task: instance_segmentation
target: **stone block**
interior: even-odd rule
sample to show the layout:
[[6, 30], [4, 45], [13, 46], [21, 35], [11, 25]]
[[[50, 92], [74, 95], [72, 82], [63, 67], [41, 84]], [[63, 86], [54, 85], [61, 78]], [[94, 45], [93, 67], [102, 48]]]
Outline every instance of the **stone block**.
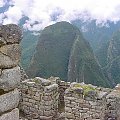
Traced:
[[14, 109], [10, 112], [4, 114], [0, 116], [0, 120], [19, 120], [19, 110], [20, 109], [16, 108]]
[[53, 116], [48, 116], [50, 117], [44, 116], [40, 116], [40, 120], [53, 120]]
[[[0, 60], [0, 66], [1, 68], [5, 68], [14, 67], [16, 65], [17, 66], [20, 60], [21, 52], [20, 45], [18, 44], [13, 44], [11, 45], [5, 45], [1, 47], [0, 48], [0, 54], [1, 52], [0, 57], [1, 57]], [[7, 62], [5, 60], [6, 58]]]
[[58, 89], [58, 85], [57, 84], [53, 84], [45, 87], [45, 92], [51, 92]]
[[9, 25], [4, 25], [0, 26], [0, 36], [5, 39], [3, 40], [5, 41], [1, 40], [4, 42], [0, 42], [0, 43], [4, 44], [2, 43], [8, 43], [6, 44], [10, 43], [8, 44], [20, 43], [22, 39], [22, 31], [19, 26], [18, 26], [14, 24], [7, 24]]
[[70, 119], [74, 119], [75, 118], [74, 114], [70, 113], [67, 113], [65, 114], [66, 118]]
[[4, 91], [8, 91], [13, 89], [17, 87], [20, 83], [21, 78], [20, 67], [18, 66], [16, 67], [15, 67], [11, 69], [5, 69], [2, 71], [2, 75], [0, 77], [0, 89], [3, 89]]
[[8, 93], [4, 94], [0, 96], [0, 114], [2, 114], [2, 113], [17, 107], [19, 103], [19, 92], [16, 88], [15, 90]]
[[17, 63], [10, 58], [10, 57], [5, 55], [0, 52], [0, 68], [5, 68], [3, 69], [7, 68], [11, 68], [16, 66], [17, 64], [18, 66], [18, 61]]

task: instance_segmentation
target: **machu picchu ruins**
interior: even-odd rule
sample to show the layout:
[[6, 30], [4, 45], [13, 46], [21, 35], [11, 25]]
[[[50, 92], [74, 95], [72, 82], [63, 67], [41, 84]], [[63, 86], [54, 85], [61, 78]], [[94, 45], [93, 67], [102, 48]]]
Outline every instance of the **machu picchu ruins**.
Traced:
[[72, 83], [63, 81], [58, 77], [51, 77], [47, 79], [41, 78], [36, 76], [35, 78], [27, 78], [27, 76], [20, 66], [19, 63], [21, 55], [20, 43], [22, 39], [22, 30], [18, 26], [13, 24], [5, 25], [0, 26], [0, 120], [120, 120], [120, 83], [114, 88], [105, 88], [89, 84], [73, 82]]

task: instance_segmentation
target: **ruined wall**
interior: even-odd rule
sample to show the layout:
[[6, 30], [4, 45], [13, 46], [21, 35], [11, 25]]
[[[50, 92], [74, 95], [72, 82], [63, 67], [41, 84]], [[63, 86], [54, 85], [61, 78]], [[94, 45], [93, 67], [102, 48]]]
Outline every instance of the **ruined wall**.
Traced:
[[6, 25], [0, 26], [0, 120], [19, 120], [19, 111], [17, 107], [19, 103], [19, 92], [17, 88], [17, 87], [20, 83], [21, 79], [20, 67], [18, 65], [20, 60], [21, 52], [20, 46], [19, 44], [22, 38], [22, 32], [18, 26], [13, 24], [8, 24], [10, 25]]
[[33, 119], [48, 120], [52, 120], [56, 117], [58, 110], [58, 100], [59, 96], [58, 89], [58, 85], [54, 83], [52, 83], [50, 82], [52, 81], [41, 78], [37, 78], [25, 80], [26, 81], [22, 82], [22, 91], [21, 89], [22, 95], [22, 100], [20, 104], [20, 108], [23, 113], [27, 116], [27, 118], [31, 120]]
[[62, 81], [58, 78], [56, 77], [52, 77], [48, 79], [38, 78], [39, 77], [32, 79], [25, 80], [27, 81], [22, 82], [22, 99], [21, 103], [20, 108], [25, 114], [29, 120], [35, 119], [42, 120], [120, 120], [120, 85], [119, 85], [114, 89], [103, 88], [95, 86], [83, 84], [84, 83], [71, 83]]
[[110, 95], [109, 93], [106, 97], [106, 105], [105, 110], [106, 108], [104, 120], [120, 120], [120, 84], [119, 84], [115, 87], [114, 91], [113, 89], [111, 93], [110, 91]]
[[59, 102], [60, 104], [64, 102], [64, 98], [65, 90], [70, 87], [70, 82], [61, 81], [59, 78], [58, 80], [56, 80], [57, 85], [58, 84], [60, 96], [59, 97]]
[[65, 102], [65, 116], [66, 120], [120, 120], [120, 90], [118, 89], [113, 90], [105, 88], [101, 88], [90, 85], [81, 84], [77, 83], [72, 83], [70, 87], [65, 92], [65, 98], [64, 96]]

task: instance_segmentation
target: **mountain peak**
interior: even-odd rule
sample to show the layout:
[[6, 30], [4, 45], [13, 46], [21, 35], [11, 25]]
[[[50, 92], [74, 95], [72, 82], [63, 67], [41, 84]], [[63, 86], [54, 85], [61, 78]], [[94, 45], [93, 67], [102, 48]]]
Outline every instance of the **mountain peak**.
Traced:
[[73, 82], [74, 81], [82, 82], [83, 80], [83, 74], [85, 83], [92, 83], [95, 85], [99, 85], [103, 86], [108, 85], [107, 81], [102, 72], [100, 67], [96, 61], [92, 50], [88, 42], [84, 39], [82, 34], [81, 33], [78, 28], [67, 22], [62, 21], [64, 22], [59, 22], [53, 25], [51, 25], [45, 28], [41, 33], [36, 49], [36, 51], [31, 61], [31, 63], [27, 71], [29, 76], [31, 77], [38, 76], [42, 77], [47, 78], [51, 76], [57, 76], [64, 80]]

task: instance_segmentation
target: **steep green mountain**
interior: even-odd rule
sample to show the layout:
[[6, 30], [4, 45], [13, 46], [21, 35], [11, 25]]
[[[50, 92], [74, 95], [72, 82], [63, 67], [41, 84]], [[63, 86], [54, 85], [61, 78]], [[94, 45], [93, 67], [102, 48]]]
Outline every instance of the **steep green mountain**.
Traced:
[[108, 77], [111, 81], [113, 81], [114, 84], [116, 84], [120, 82], [120, 30], [118, 30], [118, 31], [114, 33], [112, 39], [110, 40], [107, 52], [107, 61], [108, 63], [106, 67], [104, 68], [107, 73]]
[[82, 82], [82, 81], [86, 83], [91, 83], [95, 85], [99, 85], [103, 86], [107, 84], [106, 81], [106, 79], [103, 74], [100, 67], [97, 62], [95, 57], [94, 56], [92, 49], [90, 47], [89, 43], [85, 41], [85, 40], [82, 36], [82, 35], [77, 37], [75, 42], [74, 43], [71, 53], [70, 59], [69, 62], [68, 77], [68, 81], [73, 81]]
[[39, 40], [37, 44], [36, 51], [31, 61], [31, 63], [28, 69], [27, 68], [27, 73], [30, 77], [39, 76], [47, 78], [51, 76], [57, 76], [64, 80], [67, 80], [72, 82], [75, 81], [80, 82], [91, 83], [95, 85], [108, 86], [108, 83], [102, 72], [100, 67], [95, 58], [92, 50], [89, 44], [83, 37], [81, 33], [78, 28], [74, 26], [67, 22], [60, 22], [53, 25], [46, 27], [41, 33]]
[[104, 25], [100, 24], [96, 25], [97, 21], [95, 20], [89, 21], [85, 21], [85, 22], [81, 20], [76, 20], [72, 22], [75, 25], [81, 30], [86, 40], [89, 41], [90, 44], [101, 66], [104, 67], [107, 65], [107, 52], [106, 52], [108, 48], [109, 41], [111, 38], [113, 33], [119, 29], [120, 27], [120, 22], [117, 22], [116, 24], [112, 22], [109, 21], [105, 24], [107, 25]]
[[[94, 52], [101, 66], [104, 67], [107, 65], [107, 50], [109, 41], [112, 36], [113, 32], [120, 28], [120, 22], [119, 22], [115, 24], [108, 22], [109, 26], [110, 27], [102, 26], [98, 26], [96, 25], [96, 21], [94, 20], [90, 22], [87, 21], [85, 22], [78, 20], [75, 21], [71, 23], [75, 25], [76, 25], [82, 32], [86, 40], [89, 41], [90, 45], [91, 45]], [[23, 34], [24, 32], [23, 40], [21, 44], [23, 51], [21, 63], [25, 71], [30, 63], [31, 55], [32, 57], [36, 46], [37, 40], [38, 42], [39, 35], [35, 35], [30, 31], [24, 31]], [[28, 18], [27, 17], [23, 17], [25, 18], [22, 18], [19, 25], [22, 26]]]
[[[56, 76], [60, 76], [61, 78], [66, 80], [67, 78], [67, 69], [69, 58], [71, 48], [74, 42], [75, 37], [76, 35], [76, 31], [79, 31], [75, 29], [75, 27], [66, 22], [60, 22], [62, 23], [58, 23], [45, 28], [41, 33], [36, 49], [36, 53], [35, 53], [33, 58], [31, 62], [31, 64], [28, 70], [27, 70], [29, 74], [27, 75], [32, 76], [50, 77], [51, 75]], [[30, 69], [31, 68], [33, 69]]]

